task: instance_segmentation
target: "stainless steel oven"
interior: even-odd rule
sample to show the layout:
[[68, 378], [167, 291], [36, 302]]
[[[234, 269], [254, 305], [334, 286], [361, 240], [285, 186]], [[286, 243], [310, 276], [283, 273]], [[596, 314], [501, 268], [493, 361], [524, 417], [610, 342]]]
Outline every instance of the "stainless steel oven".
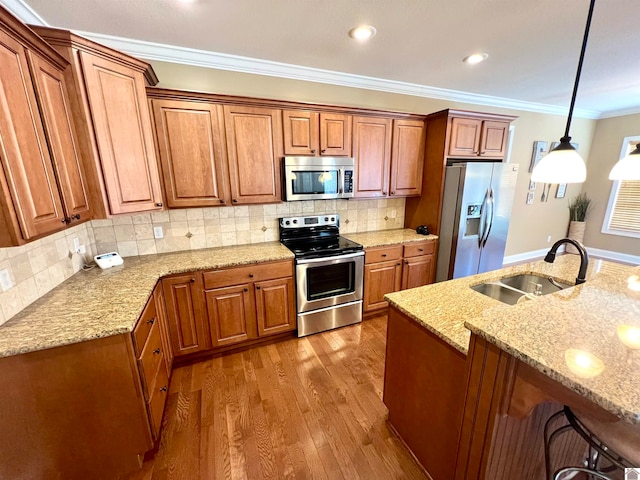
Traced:
[[287, 201], [343, 198], [349, 198], [354, 196], [354, 167], [355, 163], [353, 158], [331, 157], [284, 157], [284, 190]]
[[299, 337], [342, 326], [358, 323], [362, 320], [362, 308], [364, 265], [364, 252], [361, 245], [339, 236], [338, 230], [339, 218], [338, 214], [304, 217], [292, 217], [280, 219], [280, 237], [283, 244], [295, 253], [297, 322]]

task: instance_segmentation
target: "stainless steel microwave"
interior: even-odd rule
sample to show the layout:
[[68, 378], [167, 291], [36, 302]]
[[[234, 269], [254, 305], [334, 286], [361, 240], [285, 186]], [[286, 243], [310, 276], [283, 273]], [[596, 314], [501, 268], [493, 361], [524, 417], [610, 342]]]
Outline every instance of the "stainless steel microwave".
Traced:
[[354, 196], [354, 167], [355, 163], [353, 158], [337, 157], [284, 157], [284, 192], [287, 201], [350, 198]]

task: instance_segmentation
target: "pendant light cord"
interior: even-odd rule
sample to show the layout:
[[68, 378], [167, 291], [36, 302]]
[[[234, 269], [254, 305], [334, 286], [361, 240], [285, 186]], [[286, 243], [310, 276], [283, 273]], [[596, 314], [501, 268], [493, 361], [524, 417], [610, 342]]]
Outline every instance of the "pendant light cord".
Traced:
[[564, 137], [560, 140], [569, 142], [571, 138], [569, 135], [570, 126], [571, 122], [580, 79], [588, 38], [593, 12], [595, 4], [595, 0], [591, 0], [585, 28], [581, 51], [578, 64], [574, 86], [570, 105]]

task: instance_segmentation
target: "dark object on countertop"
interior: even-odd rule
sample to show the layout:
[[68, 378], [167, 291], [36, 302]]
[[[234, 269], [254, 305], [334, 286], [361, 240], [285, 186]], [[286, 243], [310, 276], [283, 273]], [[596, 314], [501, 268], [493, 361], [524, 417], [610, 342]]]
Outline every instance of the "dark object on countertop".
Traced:
[[578, 285], [586, 282], [586, 273], [589, 260], [587, 252], [584, 246], [578, 241], [568, 238], [564, 238], [556, 241], [545, 257], [544, 261], [552, 264], [555, 260], [557, 250], [562, 243], [571, 243], [579, 252], [581, 259], [580, 268], [575, 284]]
[[417, 227], [416, 232], [419, 234], [425, 235], [429, 235], [429, 230], [427, 226], [425, 225], [421, 225]]

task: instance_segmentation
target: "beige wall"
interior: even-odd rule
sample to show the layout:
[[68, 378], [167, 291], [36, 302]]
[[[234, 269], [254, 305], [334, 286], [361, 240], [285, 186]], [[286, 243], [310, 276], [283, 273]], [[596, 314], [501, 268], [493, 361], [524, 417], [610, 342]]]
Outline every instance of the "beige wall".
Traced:
[[624, 137], [640, 135], [640, 114], [600, 119], [596, 126], [590, 159], [587, 180], [583, 186], [583, 190], [591, 197], [595, 205], [593, 210], [587, 218], [585, 237], [585, 244], [590, 247], [636, 255], [640, 255], [640, 239], [601, 233], [605, 214], [613, 182], [608, 179], [609, 173], [614, 164], [618, 161]]
[[[555, 240], [566, 236], [568, 221], [567, 201], [581, 190], [579, 185], [569, 186], [565, 199], [555, 199], [555, 185], [552, 189], [552, 198], [546, 203], [539, 202], [543, 186], [538, 186], [534, 205], [525, 205], [530, 175], [528, 171], [534, 140], [557, 141], [564, 131], [566, 116], [551, 115], [489, 107], [339, 86], [203, 68], [159, 62], [152, 62], [162, 87], [298, 101], [365, 107], [425, 114], [448, 108], [454, 108], [516, 115], [520, 117], [513, 123], [516, 127], [512, 149], [511, 162], [520, 164], [520, 168], [511, 225], [505, 255], [512, 255], [546, 248], [551, 245], [546, 241], [549, 235]], [[575, 119], [571, 130], [574, 141], [580, 143], [579, 150], [584, 158], [588, 158], [595, 125], [595, 120]]]

